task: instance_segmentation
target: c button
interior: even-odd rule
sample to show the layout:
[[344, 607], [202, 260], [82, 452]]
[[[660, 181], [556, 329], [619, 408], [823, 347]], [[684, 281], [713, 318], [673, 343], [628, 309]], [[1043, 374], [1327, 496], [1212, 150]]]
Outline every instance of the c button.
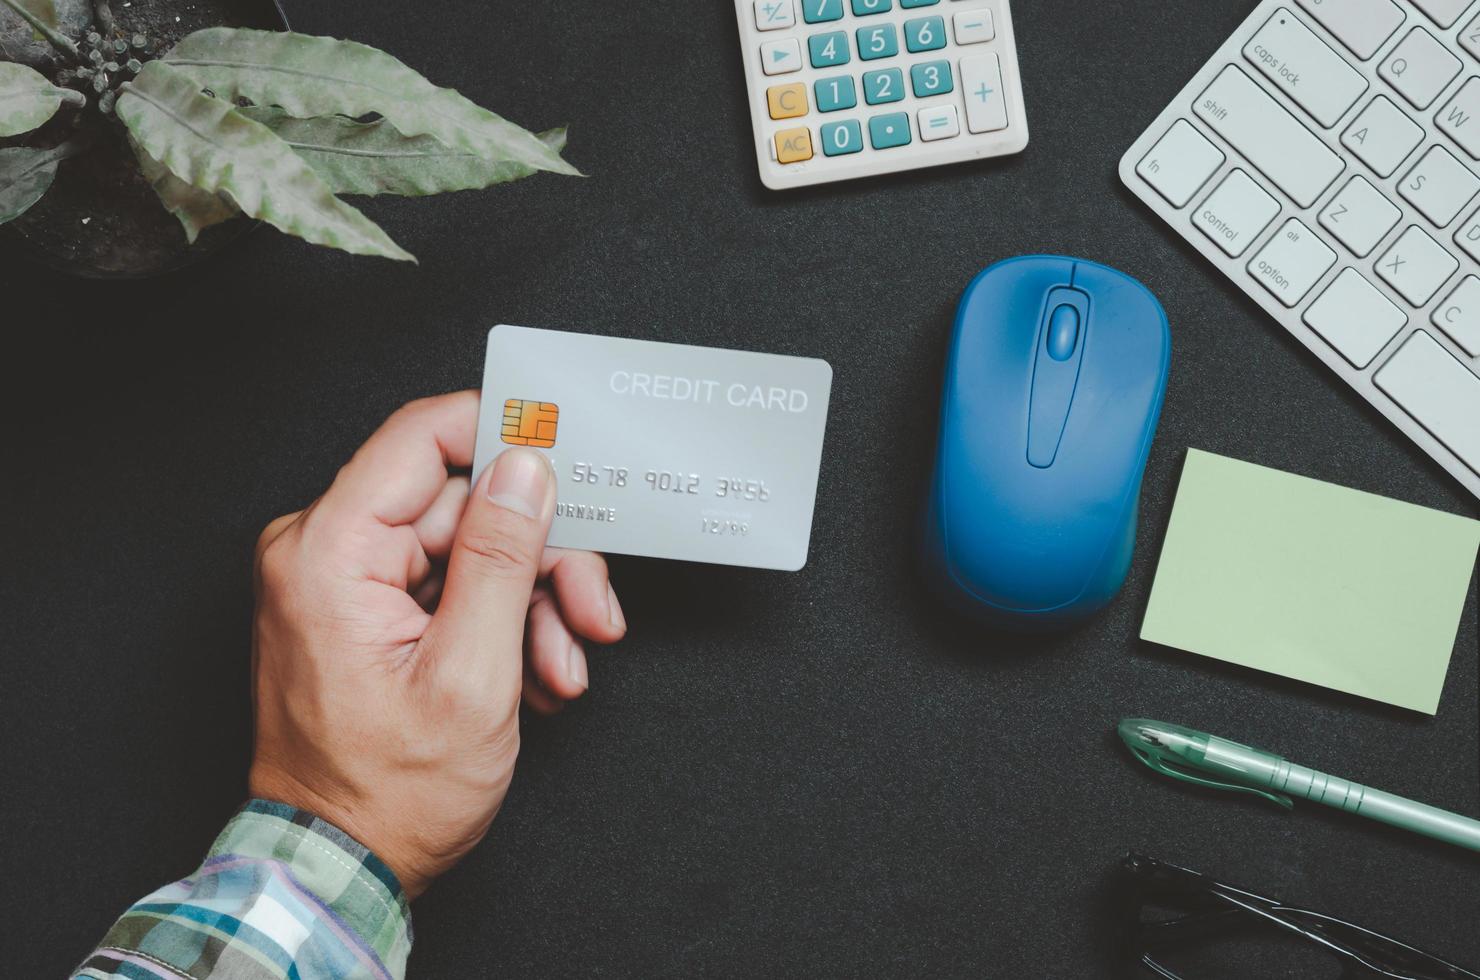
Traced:
[[801, 82], [768, 88], [767, 94], [770, 117], [774, 120], [793, 118], [807, 115], [809, 108], [806, 86]]

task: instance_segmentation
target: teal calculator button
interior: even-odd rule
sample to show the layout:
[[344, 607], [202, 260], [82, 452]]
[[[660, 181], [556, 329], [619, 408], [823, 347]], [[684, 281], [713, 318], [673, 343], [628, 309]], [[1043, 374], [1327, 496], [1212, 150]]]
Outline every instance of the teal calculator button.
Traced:
[[941, 2], [941, 0], [900, 0], [900, 4], [901, 8], [915, 8], [935, 5]]
[[898, 36], [895, 28], [891, 23], [877, 26], [858, 28], [856, 33], [860, 59], [873, 60], [897, 56], [898, 52]]
[[831, 112], [855, 107], [858, 103], [853, 77], [846, 75], [816, 80], [814, 87], [818, 112]]
[[953, 79], [951, 63], [947, 60], [917, 63], [911, 67], [911, 79], [914, 94], [918, 99], [953, 92]]
[[844, 0], [801, 0], [803, 13], [803, 20], [807, 23], [817, 23], [840, 20], [844, 14]]
[[900, 112], [874, 116], [869, 121], [870, 140], [874, 149], [881, 150], [910, 144], [912, 138], [908, 112]]
[[865, 101], [871, 105], [900, 101], [905, 95], [902, 70], [894, 68], [866, 72], [863, 76], [863, 82]]
[[912, 53], [939, 49], [945, 47], [947, 43], [943, 16], [932, 16], [905, 21], [904, 28], [907, 50]]
[[893, 0], [851, 0], [852, 10], [855, 16], [862, 16], [886, 12], [892, 9]]
[[839, 156], [860, 152], [863, 148], [863, 141], [861, 125], [857, 120], [845, 120], [837, 122], [825, 123], [820, 128], [823, 152], [827, 156]]
[[814, 68], [824, 68], [848, 63], [851, 59], [847, 33], [842, 30], [812, 35], [808, 40], [809, 51], [811, 63]]

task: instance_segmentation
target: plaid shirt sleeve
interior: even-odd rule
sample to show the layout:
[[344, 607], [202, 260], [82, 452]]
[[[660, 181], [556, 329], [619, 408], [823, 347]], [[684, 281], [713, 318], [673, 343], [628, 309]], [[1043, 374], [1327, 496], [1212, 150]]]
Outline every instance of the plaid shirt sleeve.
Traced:
[[366, 848], [330, 824], [285, 804], [253, 799], [226, 826], [197, 872], [144, 898], [126, 912], [72, 976], [78, 980], [397, 980], [402, 980], [412, 939], [409, 906], [395, 874]]

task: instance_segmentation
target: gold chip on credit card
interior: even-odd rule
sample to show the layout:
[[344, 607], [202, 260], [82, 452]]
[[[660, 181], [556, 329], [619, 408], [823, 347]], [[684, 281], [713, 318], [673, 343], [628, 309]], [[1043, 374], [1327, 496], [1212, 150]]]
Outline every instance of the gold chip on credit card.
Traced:
[[548, 448], [555, 446], [559, 414], [559, 407], [555, 404], [528, 400], [510, 399], [505, 402], [502, 426], [502, 442], [509, 444]]

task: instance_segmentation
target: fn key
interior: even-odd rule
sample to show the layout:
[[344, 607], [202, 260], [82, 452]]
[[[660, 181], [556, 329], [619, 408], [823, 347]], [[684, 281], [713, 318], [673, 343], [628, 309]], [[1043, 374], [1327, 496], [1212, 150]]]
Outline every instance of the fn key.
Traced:
[[1179, 119], [1136, 167], [1136, 173], [1176, 208], [1184, 207], [1224, 162], [1224, 154], [1185, 120]]

